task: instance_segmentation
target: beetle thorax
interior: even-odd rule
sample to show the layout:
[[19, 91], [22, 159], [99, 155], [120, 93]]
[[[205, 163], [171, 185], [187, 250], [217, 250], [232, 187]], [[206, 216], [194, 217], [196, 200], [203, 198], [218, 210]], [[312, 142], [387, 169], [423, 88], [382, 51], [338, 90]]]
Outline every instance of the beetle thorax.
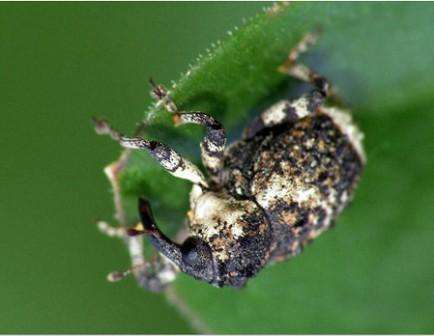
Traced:
[[191, 209], [189, 216], [191, 233], [198, 236], [211, 245], [215, 255], [222, 262], [230, 257], [230, 248], [250, 230], [248, 216], [254, 214], [258, 209], [255, 203], [247, 200], [236, 200], [231, 196], [224, 192], [214, 192], [208, 191], [203, 193], [194, 187], [191, 194]]

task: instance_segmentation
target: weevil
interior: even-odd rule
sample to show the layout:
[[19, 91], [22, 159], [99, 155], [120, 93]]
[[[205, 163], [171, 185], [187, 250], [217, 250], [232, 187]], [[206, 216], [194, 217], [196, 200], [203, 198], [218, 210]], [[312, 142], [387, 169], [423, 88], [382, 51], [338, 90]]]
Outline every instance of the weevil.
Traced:
[[[316, 34], [307, 34], [290, 52], [288, 58], [279, 70], [313, 86], [313, 91], [295, 100], [281, 100], [265, 110], [249, 124], [243, 133], [242, 139], [227, 146], [226, 132], [221, 123], [206, 113], [180, 111], [164, 86], [154, 84], [151, 94], [158, 104], [172, 114], [175, 125], [190, 124], [201, 124], [206, 132], [200, 144], [202, 162], [208, 173], [208, 178], [191, 162], [181, 156], [173, 149], [159, 142], [138, 137], [128, 137], [111, 128], [105, 120], [94, 120], [98, 134], [108, 134], [123, 147], [147, 151], [163, 168], [176, 177], [190, 181], [193, 185], [190, 195], [190, 209], [187, 214], [188, 224], [186, 237], [181, 241], [173, 241], [160, 230], [154, 219], [149, 201], [139, 198], [140, 223], [128, 229], [110, 227], [100, 222], [100, 229], [107, 234], [123, 237], [127, 242], [134, 265], [129, 271], [110, 273], [109, 280], [116, 281], [133, 272], [141, 285], [151, 291], [162, 291], [181, 272], [216, 286], [242, 287], [265, 266], [298, 255], [306, 245], [332, 226], [338, 216], [351, 199], [364, 167], [366, 160], [362, 144], [363, 135], [347, 112], [335, 106], [327, 105], [325, 100], [335, 93], [329, 81], [298, 61], [298, 56], [316, 41]], [[139, 240], [145, 234], [159, 255], [152, 261], [144, 261]]]

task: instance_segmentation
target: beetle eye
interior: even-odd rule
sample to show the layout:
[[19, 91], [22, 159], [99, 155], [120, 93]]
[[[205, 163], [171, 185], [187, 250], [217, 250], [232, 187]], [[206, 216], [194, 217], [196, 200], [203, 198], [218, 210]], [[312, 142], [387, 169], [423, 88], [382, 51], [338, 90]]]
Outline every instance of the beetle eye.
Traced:
[[189, 237], [191, 238], [186, 239], [181, 248], [183, 262], [193, 268], [197, 270], [202, 269], [206, 267], [209, 261], [211, 261], [211, 251], [209, 247], [205, 242], [200, 239], [193, 237]]
[[184, 253], [183, 254], [183, 258], [185, 262], [192, 265], [196, 263], [197, 263], [198, 259], [199, 256], [197, 251], [195, 250], [197, 249], [192, 249]]

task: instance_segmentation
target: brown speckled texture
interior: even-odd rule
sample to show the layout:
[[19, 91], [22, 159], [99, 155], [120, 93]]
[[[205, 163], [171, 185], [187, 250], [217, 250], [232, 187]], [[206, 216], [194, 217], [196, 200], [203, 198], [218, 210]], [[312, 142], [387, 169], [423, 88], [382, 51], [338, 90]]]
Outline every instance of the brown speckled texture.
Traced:
[[[112, 128], [103, 120], [94, 120], [99, 134], [108, 134], [126, 148], [145, 149], [172, 175], [191, 181], [193, 186], [190, 196], [190, 209], [188, 213], [189, 235], [183, 242], [174, 242], [159, 229], [154, 220], [147, 200], [138, 200], [143, 229], [129, 230], [130, 234], [148, 234], [150, 242], [161, 255], [157, 262], [168, 267], [160, 267], [157, 278], [147, 271], [146, 262], [139, 282], [151, 290], [161, 290], [174, 279], [177, 272], [182, 272], [217, 286], [242, 287], [266, 265], [299, 254], [306, 245], [329, 228], [351, 198], [365, 161], [362, 143], [363, 136], [352, 121], [350, 115], [336, 107], [327, 107], [323, 105], [327, 95], [327, 82], [313, 73], [308, 73], [306, 77], [324, 84], [309, 94], [293, 101], [281, 100], [262, 112], [243, 133], [243, 139], [226, 148], [226, 138], [223, 126], [210, 116], [203, 113], [174, 113], [175, 123], [197, 123], [205, 127], [207, 132], [201, 144], [202, 160], [209, 174], [209, 179], [193, 164], [165, 145], [144, 139], [127, 137]], [[166, 97], [164, 102], [172, 113], [175, 105], [163, 87], [157, 87], [157, 94]], [[130, 240], [129, 249], [142, 260], [140, 249]]]
[[[269, 262], [282, 260], [300, 253], [304, 246], [333, 224], [336, 217], [349, 201], [363, 168], [362, 160], [349, 139], [339, 128], [328, 115], [318, 112], [293, 123], [286, 123], [262, 130], [252, 138], [234, 143], [225, 153], [225, 165], [220, 174], [220, 186], [214, 186], [224, 190], [235, 199], [254, 202], [263, 210], [263, 214], [255, 218], [251, 216], [241, 238], [221, 245], [228, 250], [229, 258], [219, 263], [220, 274], [232, 273], [231, 280], [227, 276], [222, 278], [224, 284], [240, 286]], [[228, 228], [223, 227], [220, 236], [224, 237]], [[267, 234], [258, 235], [260, 226], [264, 230]], [[260, 223], [263, 217], [266, 223]]]

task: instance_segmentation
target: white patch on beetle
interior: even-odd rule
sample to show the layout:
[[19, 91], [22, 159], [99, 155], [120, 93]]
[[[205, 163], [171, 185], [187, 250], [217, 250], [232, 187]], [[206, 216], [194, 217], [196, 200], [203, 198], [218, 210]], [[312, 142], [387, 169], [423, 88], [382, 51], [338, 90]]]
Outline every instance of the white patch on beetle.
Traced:
[[261, 118], [264, 124], [265, 125], [269, 126], [278, 124], [282, 122], [286, 117], [286, 115], [285, 111], [290, 103], [286, 100], [283, 100], [273, 105], [263, 113], [262, 112]]
[[350, 114], [340, 109], [333, 107], [321, 107], [321, 112], [322, 112], [330, 117], [343, 134], [347, 136], [350, 142], [359, 155], [363, 162], [366, 163], [366, 156], [363, 147], [362, 142], [364, 135], [353, 122]]
[[[230, 245], [232, 241], [236, 240], [244, 235], [244, 230], [243, 226], [246, 223], [243, 217], [247, 214], [252, 212], [257, 208], [252, 201], [239, 201], [225, 194], [211, 192], [207, 192], [194, 199], [192, 207], [192, 211], [190, 224], [191, 230], [206, 241], [210, 241], [213, 237], [218, 236], [222, 231], [228, 237], [222, 240], [222, 245]], [[227, 249], [222, 246], [222, 250], [213, 252], [222, 261], [228, 259]]]
[[244, 233], [242, 228], [239, 226], [236, 225], [232, 227], [232, 235], [236, 238], [241, 237], [243, 234]]
[[[214, 152], [219, 152], [223, 150], [224, 150], [224, 146], [218, 146], [211, 141], [209, 141], [205, 140], [206, 144], [208, 147], [209, 151]], [[203, 147], [202, 145], [201, 143], [201, 147]]]
[[179, 178], [188, 180], [196, 184], [200, 184], [207, 185], [204, 178], [203, 174], [199, 171], [197, 167], [189, 161], [185, 159], [184, 160], [184, 166], [180, 166], [174, 171], [170, 173], [173, 175]]
[[164, 157], [168, 154], [165, 152], [158, 152], [155, 154], [157, 158], [161, 163], [163, 167], [172, 172], [175, 174], [175, 169], [180, 165], [181, 161], [182, 161], [180, 156], [176, 153], [175, 152], [171, 152], [168, 156], [169, 157]]
[[293, 197], [294, 201], [298, 203], [302, 203], [306, 202], [310, 200], [314, 200], [319, 198], [318, 192], [317, 188], [311, 187], [305, 188], [301, 186], [302, 187], [296, 188], [294, 189], [294, 193]]
[[317, 187], [308, 185], [292, 179], [288, 179], [288, 177], [274, 172], [269, 178], [267, 182], [267, 188], [264, 189], [261, 187], [262, 183], [259, 183], [255, 180], [252, 186], [252, 191], [255, 195], [258, 202], [263, 208], [268, 209], [273, 206], [275, 202], [279, 200], [288, 203], [295, 202], [299, 204], [308, 203], [312, 206], [318, 205], [321, 199], [321, 195]]
[[207, 164], [207, 166], [213, 169], [217, 169], [217, 168], [221, 167], [222, 163], [221, 157], [208, 155], [207, 151], [202, 149], [201, 153], [203, 158], [206, 160]]
[[192, 210], [194, 206], [197, 201], [197, 200], [203, 193], [202, 189], [199, 185], [195, 184], [192, 188], [190, 192], [190, 207]]
[[308, 105], [309, 103], [307, 99], [303, 97], [294, 101], [291, 103], [291, 107], [294, 108], [298, 118], [302, 118], [305, 117], [311, 113], [308, 109]]
[[243, 208], [243, 201], [239, 202], [231, 199], [225, 198], [218, 194], [209, 192], [202, 195], [197, 201], [193, 210], [193, 215], [194, 221], [203, 225], [204, 233], [207, 238], [210, 238], [214, 235], [220, 233], [218, 227], [223, 223], [229, 227], [235, 239], [243, 235], [243, 230], [240, 224], [241, 217], [246, 213]]
[[277, 200], [283, 199], [287, 196], [288, 192], [287, 186], [289, 183], [289, 179], [278, 174], [274, 173], [269, 178], [267, 182], [267, 188], [263, 189], [261, 182], [257, 183], [255, 179], [252, 185], [252, 192], [255, 196], [257, 201], [263, 208], [267, 209]]

